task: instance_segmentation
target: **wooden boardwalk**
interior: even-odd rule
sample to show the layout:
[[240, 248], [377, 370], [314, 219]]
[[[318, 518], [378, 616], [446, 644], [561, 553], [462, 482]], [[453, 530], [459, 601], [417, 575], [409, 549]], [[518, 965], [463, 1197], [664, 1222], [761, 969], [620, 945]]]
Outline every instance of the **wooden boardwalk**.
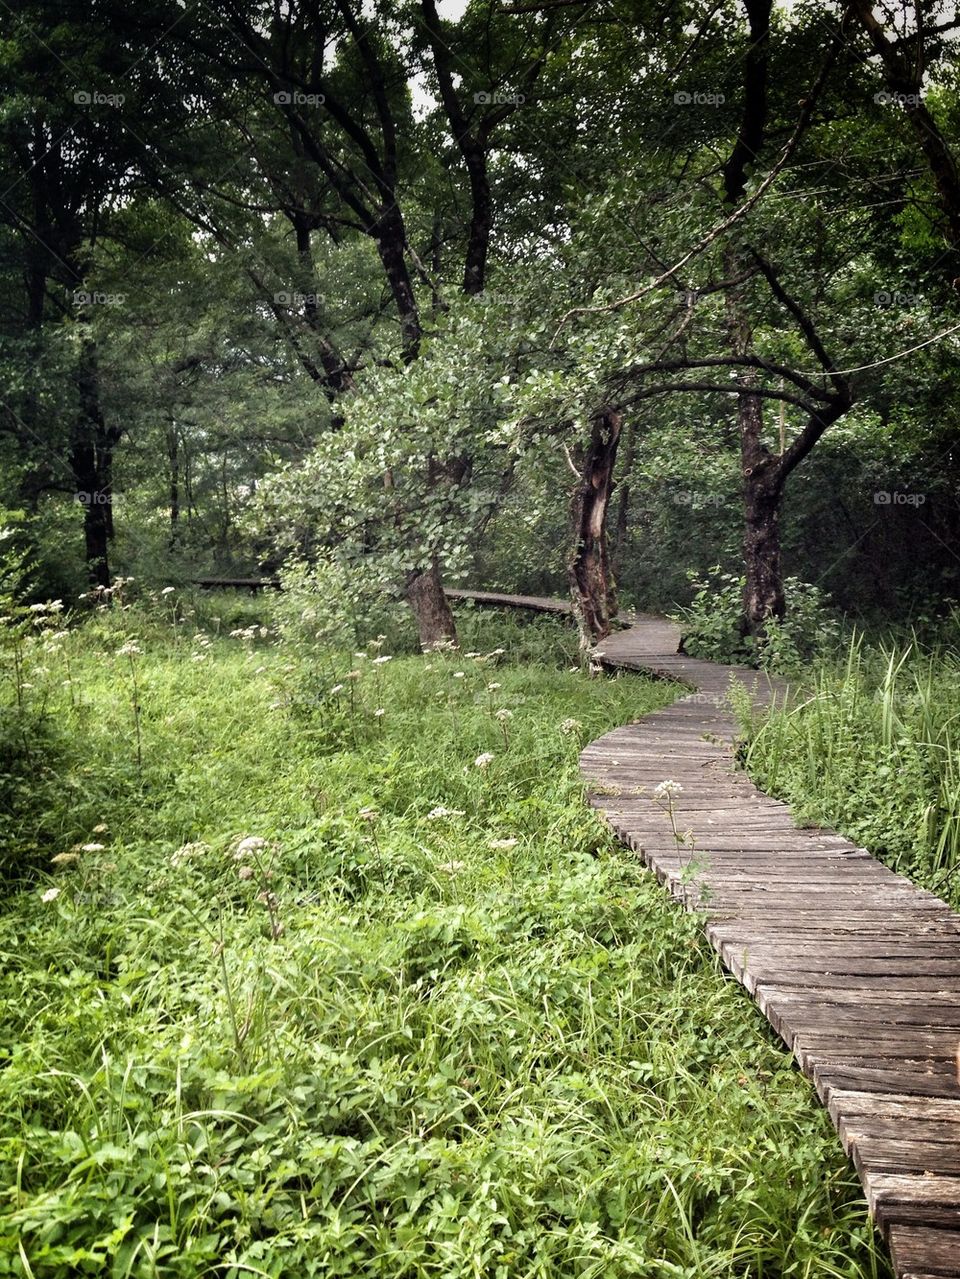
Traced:
[[[730, 748], [737, 729], [725, 696], [733, 680], [747, 687], [756, 706], [768, 704], [776, 688], [755, 672], [678, 655], [679, 629], [661, 618], [637, 614], [630, 627], [602, 642], [595, 656], [609, 668], [642, 670], [680, 681], [692, 690], [669, 707], [600, 737], [581, 752], [581, 769], [592, 786], [588, 800], [672, 893], [703, 916], [706, 935], [732, 974], [744, 985], [815, 1086], [860, 1176], [872, 1214], [889, 1247], [899, 1279], [960, 1279], [960, 917], [938, 898], [890, 870], [832, 830], [797, 828], [786, 805], [762, 794], [734, 765]], [[561, 601], [461, 591], [457, 597], [555, 612], [570, 611]], [[654, 787], [668, 779], [683, 786], [673, 803], [678, 830], [693, 841], [678, 845], [663, 803], [654, 799]]]

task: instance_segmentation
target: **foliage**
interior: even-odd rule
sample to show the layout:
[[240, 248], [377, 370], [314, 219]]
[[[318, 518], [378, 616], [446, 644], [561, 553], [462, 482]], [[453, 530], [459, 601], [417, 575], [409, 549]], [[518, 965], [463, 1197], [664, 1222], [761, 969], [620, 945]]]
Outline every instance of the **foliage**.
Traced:
[[801, 817], [835, 827], [898, 870], [960, 906], [960, 790], [958, 722], [960, 715], [960, 659], [954, 647], [924, 650], [917, 645], [870, 647], [857, 635], [851, 640], [846, 661], [819, 665], [805, 695], [794, 706], [778, 708], [765, 722], [750, 726], [746, 764], [761, 787], [790, 801]]
[[814, 656], [829, 652], [839, 641], [839, 626], [829, 607], [828, 599], [819, 588], [792, 577], [784, 580], [789, 609], [784, 620], [767, 619], [764, 637], [743, 636], [740, 628], [744, 580], [715, 567], [704, 578], [691, 570], [689, 577], [695, 592], [691, 604], [679, 611], [678, 618], [683, 628], [683, 648], [692, 656], [723, 662], [749, 664], [780, 675], [794, 675], [803, 671]]

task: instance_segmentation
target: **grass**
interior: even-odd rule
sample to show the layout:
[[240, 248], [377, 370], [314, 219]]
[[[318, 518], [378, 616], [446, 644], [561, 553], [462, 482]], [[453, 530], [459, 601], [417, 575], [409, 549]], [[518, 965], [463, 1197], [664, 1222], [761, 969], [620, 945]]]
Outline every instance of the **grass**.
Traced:
[[22, 793], [6, 834], [19, 861], [44, 868], [19, 880], [0, 921], [2, 1011], [0, 1273], [30, 1276], [388, 1276], [392, 1279], [647, 1279], [885, 1277], [857, 1184], [826, 1117], [744, 993], [720, 971], [693, 918], [682, 913], [582, 803], [576, 757], [583, 742], [671, 700], [671, 688], [636, 676], [589, 680], [572, 668], [575, 638], [559, 624], [465, 615], [463, 651], [422, 658], [367, 645], [364, 657], [279, 642], [263, 600], [227, 621], [135, 608], [99, 614], [49, 648], [29, 647], [26, 715], [46, 733], [23, 743], [35, 769], [47, 768], [39, 805]]
[[856, 634], [851, 640], [845, 661], [820, 664], [794, 698], [794, 705], [755, 723], [747, 723], [746, 764], [762, 789], [789, 800], [801, 819], [832, 825], [895, 868], [960, 908], [960, 654], [949, 646], [922, 647], [918, 642], [867, 646]]

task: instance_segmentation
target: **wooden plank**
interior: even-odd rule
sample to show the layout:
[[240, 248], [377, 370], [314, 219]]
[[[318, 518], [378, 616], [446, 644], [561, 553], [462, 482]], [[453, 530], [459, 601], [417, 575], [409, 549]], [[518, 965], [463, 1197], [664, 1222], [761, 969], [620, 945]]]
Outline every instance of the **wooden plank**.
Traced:
[[888, 1239], [895, 1270], [900, 1274], [920, 1271], [936, 1279], [956, 1279], [960, 1274], [960, 1254], [957, 1231], [897, 1223], [889, 1228]]

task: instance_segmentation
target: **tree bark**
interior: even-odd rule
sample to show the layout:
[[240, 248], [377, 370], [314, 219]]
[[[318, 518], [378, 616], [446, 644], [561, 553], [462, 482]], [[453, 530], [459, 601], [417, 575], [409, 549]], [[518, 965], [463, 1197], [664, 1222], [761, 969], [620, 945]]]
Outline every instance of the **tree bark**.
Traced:
[[417, 303], [405, 256], [406, 240], [404, 224], [398, 208], [395, 206], [382, 211], [374, 236], [381, 262], [400, 318], [403, 360], [408, 364], [417, 358], [422, 336], [422, 330]]
[[169, 507], [170, 521], [169, 550], [175, 550], [179, 536], [180, 502], [180, 477], [179, 432], [175, 422], [171, 422], [167, 434], [167, 446], [169, 470]]
[[429, 569], [410, 573], [407, 580], [407, 597], [416, 620], [420, 645], [423, 651], [429, 651], [439, 644], [456, 641], [456, 628], [452, 613], [443, 587], [439, 564], [435, 561]]
[[611, 574], [607, 530], [607, 515], [615, 483], [614, 472], [623, 419], [618, 409], [606, 408], [593, 421], [590, 440], [580, 459], [581, 479], [572, 497], [571, 506], [572, 551], [568, 563], [568, 573], [574, 612], [580, 629], [582, 646], [587, 647], [609, 634], [611, 622], [617, 613], [616, 593]]
[[744, 511], [744, 531], [743, 546], [745, 573], [742, 630], [745, 635], [761, 635], [769, 618], [783, 619], [786, 610], [781, 561], [780, 516], [784, 478], [779, 458], [771, 454], [762, 442], [762, 404], [758, 396], [741, 395], [739, 409]]
[[107, 427], [101, 407], [96, 348], [92, 339], [85, 336], [82, 340], [76, 379], [78, 402], [70, 461], [77, 488], [77, 497], [84, 507], [84, 533], [85, 555], [91, 585], [106, 587], [110, 585], [109, 543], [114, 533], [112, 508], [113, 498], [112, 484], [113, 450], [119, 436], [118, 432]]
[[[761, 635], [768, 617], [783, 617], [785, 609], [780, 550], [779, 509], [783, 489], [782, 480], [772, 482], [777, 460], [763, 445], [762, 398], [749, 390], [756, 374], [745, 373], [737, 403], [737, 424], [740, 439], [744, 505], [744, 550], [745, 582], [741, 628], [745, 635]], [[743, 0], [749, 23], [749, 46], [744, 62], [744, 98], [738, 137], [723, 171], [725, 205], [735, 208], [744, 197], [749, 169], [757, 158], [764, 141], [768, 111], [767, 87], [772, 0]], [[745, 356], [751, 347], [752, 333], [744, 296], [745, 284], [731, 286], [725, 299], [731, 354]], [[750, 260], [735, 229], [724, 250], [724, 260], [727, 277], [735, 281], [749, 272]]]

